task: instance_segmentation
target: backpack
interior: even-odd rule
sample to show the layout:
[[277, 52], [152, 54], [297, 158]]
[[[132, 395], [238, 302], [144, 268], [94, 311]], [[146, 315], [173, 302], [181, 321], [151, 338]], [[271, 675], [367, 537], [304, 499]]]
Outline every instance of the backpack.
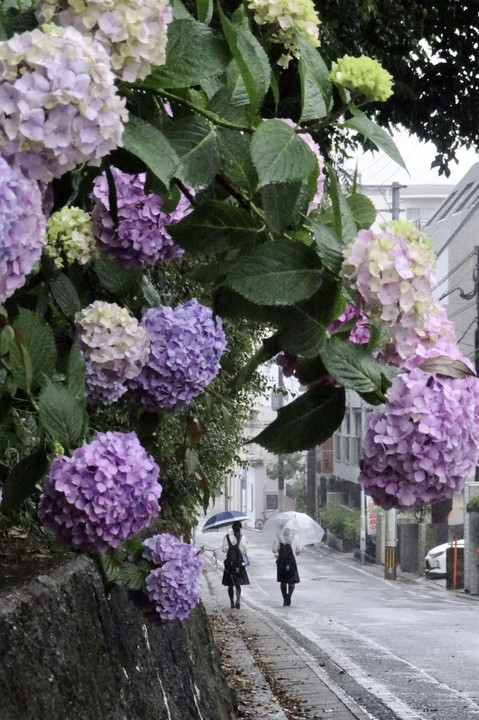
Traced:
[[229, 545], [226, 557], [224, 564], [225, 570], [230, 573], [234, 577], [239, 577], [242, 569], [243, 563], [243, 558], [238, 541], [236, 544], [232, 544], [230, 539], [228, 535], [226, 537]]
[[286, 544], [280, 543], [277, 561], [278, 568], [282, 574], [288, 574], [293, 571], [294, 567], [294, 556], [292, 548], [290, 544]]

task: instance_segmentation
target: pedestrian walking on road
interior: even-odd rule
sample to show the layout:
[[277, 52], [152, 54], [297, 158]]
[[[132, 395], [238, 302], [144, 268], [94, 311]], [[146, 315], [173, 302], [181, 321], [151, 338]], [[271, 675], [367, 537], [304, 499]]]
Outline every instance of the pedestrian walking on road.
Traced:
[[300, 582], [298, 570], [295, 556], [301, 552], [301, 546], [297, 534], [292, 532], [289, 528], [285, 528], [274, 540], [272, 550], [276, 557], [277, 571], [277, 580], [280, 584], [281, 591], [283, 599], [283, 606], [291, 606], [291, 599], [296, 584]]
[[[227, 554], [224, 563], [224, 571], [222, 581], [222, 585], [227, 586], [232, 609], [240, 609], [241, 586], [250, 584], [246, 569], [245, 561], [243, 556], [247, 553], [247, 543], [241, 532], [242, 526], [241, 521], [235, 521], [232, 525], [232, 531], [225, 536], [222, 548], [223, 552]], [[236, 602], [234, 598], [236, 592]]]

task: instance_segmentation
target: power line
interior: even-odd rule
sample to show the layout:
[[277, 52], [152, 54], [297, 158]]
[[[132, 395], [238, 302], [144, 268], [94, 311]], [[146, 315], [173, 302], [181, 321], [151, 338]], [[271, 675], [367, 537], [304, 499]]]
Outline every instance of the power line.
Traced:
[[461, 261], [444, 276], [441, 280], [437, 282], [433, 289], [436, 290], [439, 286], [445, 282], [460, 268], [465, 264], [477, 253], [475, 249], [470, 252], [471, 253]]

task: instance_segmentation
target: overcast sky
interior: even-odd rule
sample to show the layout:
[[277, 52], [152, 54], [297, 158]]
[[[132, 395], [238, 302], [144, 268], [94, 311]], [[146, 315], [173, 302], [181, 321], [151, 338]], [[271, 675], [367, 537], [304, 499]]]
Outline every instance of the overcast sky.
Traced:
[[437, 184], [456, 184], [464, 175], [474, 163], [479, 161], [479, 154], [472, 150], [461, 150], [458, 155], [459, 164], [452, 163], [450, 167], [451, 173], [448, 179], [443, 175], [439, 175], [436, 168], [429, 168], [436, 154], [435, 146], [431, 143], [426, 144], [419, 141], [416, 136], [410, 136], [405, 133], [399, 133], [393, 137], [409, 171], [409, 175], [384, 153], [374, 153], [369, 152], [358, 156], [358, 164], [362, 184], [390, 184], [394, 182], [411, 185], [428, 183]]

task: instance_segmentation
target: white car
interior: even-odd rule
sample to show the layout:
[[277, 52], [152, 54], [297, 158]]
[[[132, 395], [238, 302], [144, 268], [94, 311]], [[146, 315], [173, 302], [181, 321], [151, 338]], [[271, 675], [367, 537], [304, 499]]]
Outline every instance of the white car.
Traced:
[[[425, 576], [431, 578], [445, 578], [447, 574], [446, 569], [446, 554], [447, 548], [454, 547], [454, 540], [434, 547], [427, 553], [425, 559]], [[464, 539], [458, 539], [457, 544], [458, 549], [463, 550], [464, 546]]]

